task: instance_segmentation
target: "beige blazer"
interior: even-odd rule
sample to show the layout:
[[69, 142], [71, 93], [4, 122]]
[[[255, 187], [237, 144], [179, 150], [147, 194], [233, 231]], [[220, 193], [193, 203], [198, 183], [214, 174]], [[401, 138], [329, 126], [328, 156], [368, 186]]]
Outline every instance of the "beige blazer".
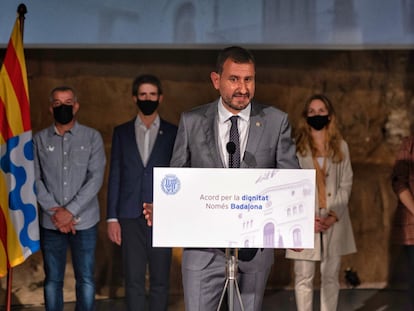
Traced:
[[[352, 170], [348, 146], [346, 142], [342, 140], [341, 147], [344, 157], [343, 161], [339, 163], [333, 163], [330, 158], [327, 161], [327, 177], [326, 184], [327, 206], [327, 212], [332, 211], [337, 215], [338, 221], [326, 232], [322, 234], [323, 246], [323, 255], [321, 244], [321, 233], [315, 233], [314, 245], [314, 249], [306, 249], [300, 252], [296, 252], [291, 250], [287, 250], [286, 257], [292, 259], [312, 260], [317, 261], [321, 260], [322, 256], [340, 256], [356, 252], [356, 247], [351, 223], [349, 213], [348, 204], [352, 186], [353, 171]], [[300, 166], [305, 169], [310, 169], [314, 168], [312, 157], [311, 155], [303, 157], [298, 154]], [[316, 204], [315, 213], [319, 212], [318, 204], [316, 199]]]

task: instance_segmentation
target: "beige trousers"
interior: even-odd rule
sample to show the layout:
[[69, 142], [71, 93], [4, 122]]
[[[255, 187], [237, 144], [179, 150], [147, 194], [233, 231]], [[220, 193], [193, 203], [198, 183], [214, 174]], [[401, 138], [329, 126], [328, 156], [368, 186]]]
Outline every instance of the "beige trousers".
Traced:
[[[339, 283], [340, 256], [336, 256], [332, 257], [326, 257], [320, 262], [321, 280], [320, 311], [336, 311], [337, 307], [339, 291], [340, 288]], [[315, 272], [316, 261], [302, 260], [294, 260], [295, 284], [295, 293], [297, 308], [298, 311], [313, 311], [313, 283]]]

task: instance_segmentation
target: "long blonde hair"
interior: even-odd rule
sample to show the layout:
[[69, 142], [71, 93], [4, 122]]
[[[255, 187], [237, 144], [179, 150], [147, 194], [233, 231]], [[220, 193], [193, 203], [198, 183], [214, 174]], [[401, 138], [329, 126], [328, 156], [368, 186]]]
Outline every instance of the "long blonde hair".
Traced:
[[341, 146], [342, 136], [338, 127], [336, 115], [331, 101], [323, 94], [314, 94], [306, 101], [296, 128], [294, 131], [295, 140], [298, 153], [302, 156], [306, 156], [310, 150], [313, 157], [318, 151], [311, 135], [311, 127], [307, 124], [308, 110], [310, 105], [313, 100], [319, 100], [323, 102], [327, 110], [330, 121], [326, 127], [326, 147], [327, 155], [332, 158], [332, 161], [337, 163], [343, 161], [343, 154], [341, 150]]

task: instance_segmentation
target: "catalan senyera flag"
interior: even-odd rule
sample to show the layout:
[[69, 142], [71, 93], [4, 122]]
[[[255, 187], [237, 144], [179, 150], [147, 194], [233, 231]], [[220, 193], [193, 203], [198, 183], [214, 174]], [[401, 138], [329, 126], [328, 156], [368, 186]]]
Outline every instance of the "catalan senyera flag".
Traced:
[[31, 129], [29, 99], [27, 76], [20, 19], [17, 17], [8, 45], [0, 73], [0, 201], [0, 277], [5, 276], [9, 268], [19, 265], [40, 248], [37, 205], [34, 187], [35, 176], [34, 171], [32, 133]]

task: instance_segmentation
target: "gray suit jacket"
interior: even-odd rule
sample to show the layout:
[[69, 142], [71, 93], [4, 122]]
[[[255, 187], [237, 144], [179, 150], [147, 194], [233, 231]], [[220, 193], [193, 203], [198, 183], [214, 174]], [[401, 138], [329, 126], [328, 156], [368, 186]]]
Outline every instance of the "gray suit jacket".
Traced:
[[[291, 138], [291, 130], [288, 120], [287, 114], [273, 107], [252, 103], [250, 122], [247, 145], [241, 164], [241, 168], [270, 168], [293, 169], [299, 168], [295, 146]], [[218, 99], [216, 101], [196, 108], [188, 112], [184, 112], [181, 117], [170, 166], [175, 167], [218, 168], [224, 168], [218, 146]], [[183, 254], [182, 265], [191, 270], [200, 270], [206, 267], [218, 253], [215, 249], [185, 249]], [[248, 272], [262, 271], [269, 268], [273, 262], [273, 249], [259, 250], [256, 256], [251, 261], [245, 262], [239, 261], [239, 267], [241, 271]]]

